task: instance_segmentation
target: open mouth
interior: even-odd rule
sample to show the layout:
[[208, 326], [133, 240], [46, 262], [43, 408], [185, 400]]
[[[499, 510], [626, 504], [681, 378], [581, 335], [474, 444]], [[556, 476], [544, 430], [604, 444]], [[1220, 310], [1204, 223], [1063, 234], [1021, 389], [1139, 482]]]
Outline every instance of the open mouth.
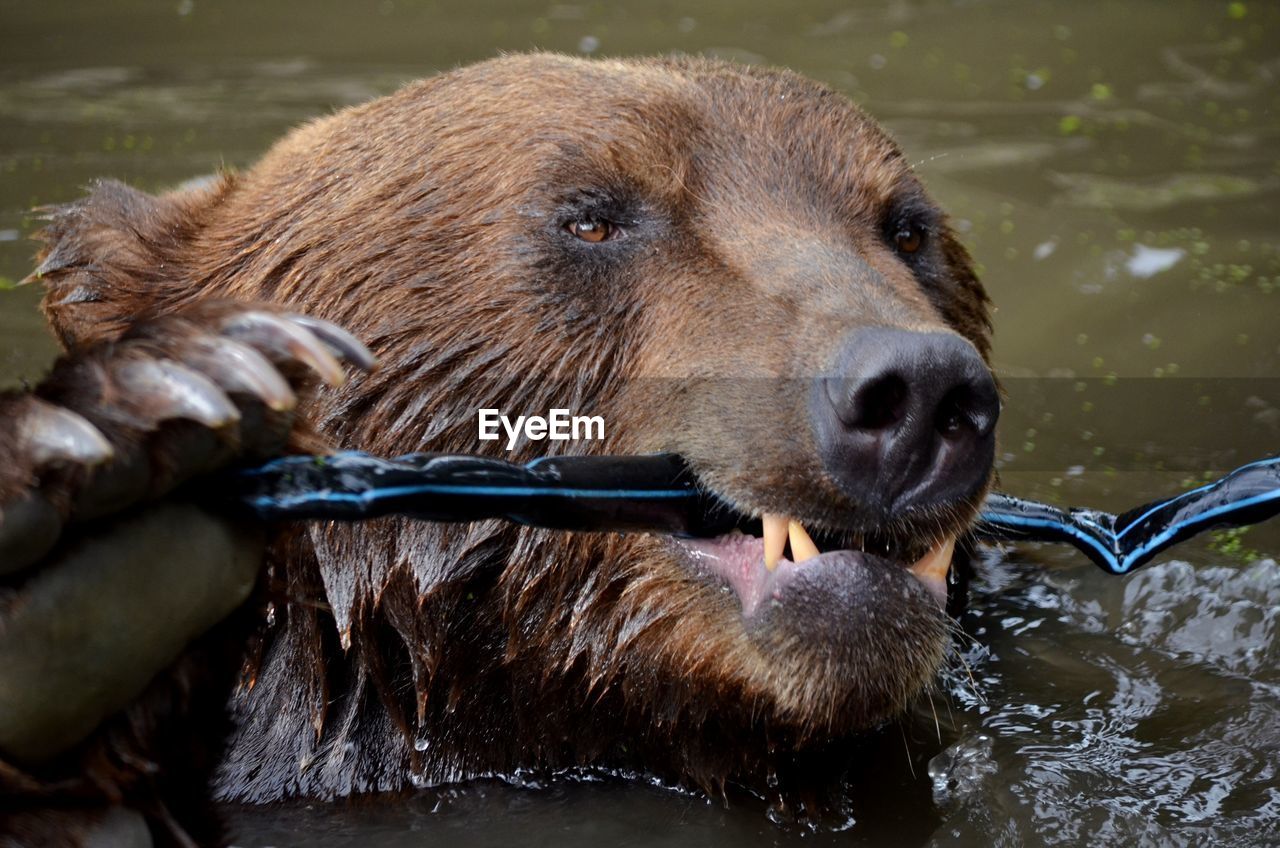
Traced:
[[568, 530], [642, 531], [662, 535], [686, 563], [728, 585], [740, 597], [744, 616], [753, 617], [769, 599], [782, 602], [797, 595], [843, 595], [844, 601], [869, 602], [870, 598], [852, 599], [846, 590], [856, 583], [885, 589], [895, 586], [946, 608], [949, 576], [958, 532], [956, 518], [978, 491], [966, 492], [963, 500], [919, 506], [860, 529], [809, 529], [801, 519], [772, 512], [753, 518], [701, 481], [685, 459], [675, 454], [546, 457], [524, 466], [484, 457], [422, 454], [386, 460], [351, 451], [317, 463], [310, 457], [287, 457], [225, 480], [229, 492], [261, 518], [362, 519], [399, 513], [435, 521], [468, 521], [502, 517], [522, 524]]
[[726, 533], [712, 538], [674, 539], [684, 558], [696, 567], [727, 582], [741, 601], [744, 617], [751, 618], [765, 603], [782, 600], [790, 587], [808, 571], [815, 572], [838, 563], [871, 568], [903, 569], [917, 581], [942, 608], [946, 608], [948, 579], [956, 542], [956, 535], [948, 535], [933, 544], [923, 555], [908, 561], [872, 554], [863, 549], [842, 547], [838, 535], [821, 533], [810, 534], [800, 521], [780, 514], [766, 514], [758, 521], [747, 521]]

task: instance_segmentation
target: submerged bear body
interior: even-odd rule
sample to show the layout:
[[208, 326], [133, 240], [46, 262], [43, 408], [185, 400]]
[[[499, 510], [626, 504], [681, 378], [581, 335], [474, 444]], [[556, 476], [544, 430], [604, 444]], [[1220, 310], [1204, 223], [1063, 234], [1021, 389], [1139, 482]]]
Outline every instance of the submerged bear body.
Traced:
[[[496, 524], [436, 525], [397, 519], [292, 527], [272, 540], [255, 613], [261, 620], [230, 703], [234, 724], [213, 781], [218, 798], [255, 801], [395, 790], [488, 774], [596, 765], [638, 770], [716, 792], [726, 781], [759, 779], [777, 752], [821, 751], [890, 718], [930, 685], [946, 655], [949, 623], [939, 603], [951, 547], [972, 521], [991, 474], [991, 432], [998, 407], [988, 368], [987, 300], [961, 248], [888, 136], [842, 96], [794, 74], [698, 60], [590, 61], [535, 55], [508, 57], [442, 75], [297, 129], [253, 167], [199, 188], [153, 198], [110, 182], [54, 217], [41, 267], [51, 324], [68, 347], [115, 336], [141, 311], [167, 312], [209, 298], [272, 302], [346, 327], [379, 357], [380, 369], [319, 393], [307, 409], [319, 444], [387, 455], [438, 450], [530, 459], [545, 451], [681, 454], [704, 485], [764, 527], [763, 534], [691, 544], [654, 536], [557, 533]], [[536, 416], [557, 408], [604, 419], [604, 439], [584, 442], [479, 441], [476, 426], [480, 407]]]

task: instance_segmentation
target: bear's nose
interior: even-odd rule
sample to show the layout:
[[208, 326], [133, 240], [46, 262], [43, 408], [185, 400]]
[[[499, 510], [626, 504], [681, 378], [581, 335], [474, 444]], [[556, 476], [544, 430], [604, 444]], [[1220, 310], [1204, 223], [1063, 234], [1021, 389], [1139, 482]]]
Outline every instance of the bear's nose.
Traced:
[[830, 372], [815, 381], [809, 405], [817, 446], [825, 468], [858, 504], [885, 517], [909, 507], [943, 503], [972, 496], [986, 480], [994, 459], [994, 431], [1000, 408], [995, 379], [974, 346], [956, 334], [941, 332], [917, 332], [881, 327], [860, 328], [843, 341]]

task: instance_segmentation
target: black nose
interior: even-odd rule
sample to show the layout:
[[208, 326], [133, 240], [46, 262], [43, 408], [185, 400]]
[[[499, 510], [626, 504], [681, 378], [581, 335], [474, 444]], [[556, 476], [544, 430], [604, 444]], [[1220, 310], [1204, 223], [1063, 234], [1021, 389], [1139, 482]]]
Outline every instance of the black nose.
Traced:
[[860, 329], [846, 339], [830, 372], [816, 381], [809, 405], [817, 446], [826, 469], [857, 503], [886, 515], [908, 507], [951, 501], [973, 495], [985, 483], [994, 459], [994, 431], [999, 412], [999, 398], [993, 377], [973, 345], [951, 333], [925, 333], [878, 327]]

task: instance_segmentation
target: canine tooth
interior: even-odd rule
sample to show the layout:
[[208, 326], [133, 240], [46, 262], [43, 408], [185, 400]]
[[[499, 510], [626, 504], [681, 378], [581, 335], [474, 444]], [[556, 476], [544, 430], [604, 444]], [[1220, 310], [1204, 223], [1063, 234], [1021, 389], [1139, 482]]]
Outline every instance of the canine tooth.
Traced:
[[819, 555], [820, 551], [800, 523], [792, 519], [788, 524], [788, 533], [794, 562], [798, 564]]
[[920, 580], [927, 590], [945, 606], [946, 600], [946, 580], [952, 561], [955, 544], [955, 537], [949, 537], [935, 546], [908, 569]]
[[784, 516], [776, 514], [764, 514], [762, 518], [764, 547], [764, 558], [767, 569], [774, 570], [781, 559], [787, 542], [788, 519]]
[[925, 576], [945, 579], [950, 567], [954, 550], [955, 538], [951, 537], [936, 545], [919, 560], [910, 567], [911, 571], [918, 576], [925, 577]]

